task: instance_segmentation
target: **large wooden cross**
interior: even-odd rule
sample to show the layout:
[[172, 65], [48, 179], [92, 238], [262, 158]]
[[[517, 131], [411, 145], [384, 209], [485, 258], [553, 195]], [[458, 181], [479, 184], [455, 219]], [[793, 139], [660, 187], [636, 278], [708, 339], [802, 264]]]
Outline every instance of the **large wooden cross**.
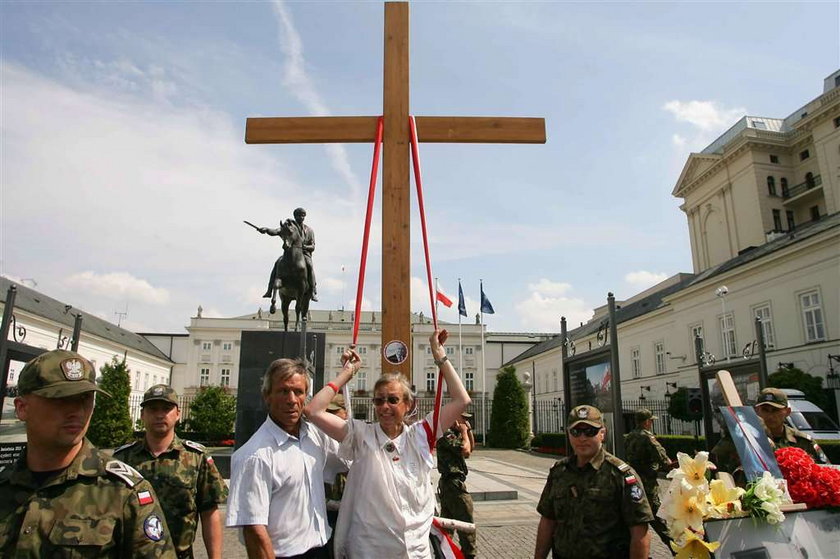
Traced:
[[[387, 2], [385, 6], [384, 77], [383, 113], [384, 119], [382, 187], [382, 345], [394, 340], [404, 341], [409, 351], [401, 371], [412, 379], [410, 287], [410, 193], [409, 83], [409, 11], [407, 2]], [[248, 118], [246, 125], [246, 144], [299, 143], [374, 143], [378, 116], [353, 117], [306, 117]], [[540, 118], [467, 117], [418, 117], [416, 121], [418, 139], [423, 142], [484, 143], [545, 143], [545, 121]], [[382, 372], [393, 370], [394, 366], [382, 354]]]

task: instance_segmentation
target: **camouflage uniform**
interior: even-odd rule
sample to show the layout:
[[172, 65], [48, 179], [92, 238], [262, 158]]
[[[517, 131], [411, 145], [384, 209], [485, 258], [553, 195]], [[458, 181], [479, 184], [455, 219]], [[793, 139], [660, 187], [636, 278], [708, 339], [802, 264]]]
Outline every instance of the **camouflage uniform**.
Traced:
[[168, 449], [156, 457], [150, 452], [144, 440], [131, 443], [115, 450], [114, 457], [131, 465], [152, 483], [165, 511], [178, 557], [192, 557], [192, 545], [195, 538], [200, 513], [217, 507], [226, 501], [228, 489], [213, 461], [203, 445], [187, 440], [181, 440], [176, 436]]
[[670, 468], [671, 462], [665, 450], [652, 432], [637, 426], [648, 419], [656, 419], [649, 410], [642, 408], [636, 411], [637, 428], [625, 436], [625, 453], [627, 461], [640, 476], [654, 517], [651, 526], [667, 546], [669, 539], [667, 527], [656, 515], [661, 503], [659, 494], [658, 471], [666, 471]]
[[[654, 518], [643, 488], [636, 473], [628, 464], [608, 453], [601, 445], [596, 454], [582, 467], [577, 467], [577, 459], [574, 454], [558, 461], [551, 469], [537, 507], [540, 516], [555, 522], [552, 537], [552, 554], [554, 559], [608, 559], [629, 557], [631, 538], [630, 528], [637, 525], [648, 525]], [[604, 428], [601, 411], [591, 406], [581, 405], [571, 410], [567, 424], [570, 431], [582, 423], [596, 428]]]
[[40, 485], [31, 471], [27, 468], [25, 451], [14, 467], [0, 470], [0, 556], [7, 558], [36, 558], [49, 557], [174, 558], [175, 554], [160, 504], [155, 497], [151, 484], [135, 471], [121, 462], [110, 459], [85, 439], [82, 448], [68, 467]]
[[[473, 500], [466, 487], [465, 482], [468, 470], [462, 451], [464, 444], [461, 432], [453, 428], [449, 428], [437, 442], [437, 458], [438, 470], [441, 475], [438, 486], [439, 491], [442, 517], [473, 523]], [[465, 556], [471, 557], [476, 555], [476, 534], [458, 531], [459, 541], [462, 551]]]

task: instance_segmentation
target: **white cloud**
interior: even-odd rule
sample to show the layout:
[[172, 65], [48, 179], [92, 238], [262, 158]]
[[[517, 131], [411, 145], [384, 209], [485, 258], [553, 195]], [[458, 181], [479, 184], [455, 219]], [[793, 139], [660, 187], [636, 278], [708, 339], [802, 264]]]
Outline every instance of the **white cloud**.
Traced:
[[686, 138], [678, 134], [672, 134], [672, 142], [674, 146], [680, 149], [684, 149], [687, 143]]
[[91, 270], [71, 275], [64, 280], [69, 287], [83, 292], [92, 293], [118, 300], [133, 301], [155, 305], [164, 305], [170, 301], [170, 295], [166, 289], [153, 287], [149, 282], [143, 279], [137, 278], [126, 272], [117, 272], [98, 274]]
[[520, 323], [524, 331], [549, 332], [560, 332], [560, 316], [565, 316], [570, 329], [575, 327], [581, 322], [585, 322], [592, 316], [592, 311], [585, 301], [579, 298], [567, 296], [568, 292], [573, 290], [571, 285], [561, 282], [554, 282], [544, 278], [535, 284], [528, 284], [530, 295], [525, 299], [515, 304], [516, 311], [520, 318]]
[[[282, 31], [279, 41], [281, 49], [285, 57], [284, 76], [283, 83], [290, 89], [292, 93], [314, 116], [327, 116], [331, 113], [306, 71], [303, 42], [285, 5], [281, 0], [276, 0], [273, 4], [274, 12]], [[325, 148], [333, 167], [352, 189], [354, 197], [358, 196], [362, 191], [361, 184], [352, 169], [347, 152], [343, 145], [335, 144], [328, 144]]]
[[653, 286], [663, 281], [668, 278], [668, 274], [652, 272], [641, 270], [639, 271], [631, 272], [625, 275], [624, 281], [632, 287], [640, 291]]
[[726, 109], [714, 101], [685, 101], [673, 100], [664, 104], [662, 108], [674, 115], [677, 121], [689, 123], [703, 131], [719, 132], [724, 130], [746, 113], [746, 109], [740, 108]]

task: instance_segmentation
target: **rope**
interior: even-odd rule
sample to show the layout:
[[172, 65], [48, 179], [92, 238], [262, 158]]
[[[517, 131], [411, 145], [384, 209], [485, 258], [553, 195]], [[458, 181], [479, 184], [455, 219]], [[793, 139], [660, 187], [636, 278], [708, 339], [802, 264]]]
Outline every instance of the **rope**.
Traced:
[[[384, 126], [383, 117], [379, 117], [377, 121], [376, 135], [370, 179], [364, 231], [357, 288], [351, 346], [356, 347], [361, 317], [361, 307], [369, 242], [371, 224], [380, 156]], [[342, 389], [349, 418], [353, 417], [349, 387], [346, 383]]]
[[[434, 328], [438, 328], [435, 300], [435, 294], [433, 293], [432, 272], [427, 232], [419, 157], [419, 149], [415, 118], [410, 115], [409, 120], [412, 159], [421, 224], [424, 248], [429, 296]], [[438, 430], [440, 410], [442, 401], [442, 395], [443, 379], [440, 373], [437, 379], [436, 395], [434, 404], [432, 433], [430, 449], [434, 450]]]

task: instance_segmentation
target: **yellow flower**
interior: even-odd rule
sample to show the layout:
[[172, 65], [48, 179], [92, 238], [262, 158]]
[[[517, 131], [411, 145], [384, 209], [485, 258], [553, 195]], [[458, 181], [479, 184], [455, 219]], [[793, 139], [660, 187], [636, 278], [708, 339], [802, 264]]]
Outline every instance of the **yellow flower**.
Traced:
[[673, 542], [670, 543], [671, 548], [676, 552], [676, 559], [710, 559], [710, 553], [715, 551], [720, 545], [719, 541], [707, 543], [696, 534], [690, 530], [686, 530], [683, 539], [683, 546], [677, 545]]
[[734, 516], [739, 516], [742, 512], [740, 497], [746, 492], [742, 489], [737, 487], [727, 487], [725, 483], [721, 480], [713, 480], [710, 484], [710, 491], [706, 498], [709, 506], [708, 512], [710, 517], [715, 518], [728, 518]]
[[681, 478], [693, 486], [699, 488], [707, 485], [707, 481], [705, 476], [707, 468], [709, 465], [707, 452], [701, 451], [696, 454], [694, 458], [689, 457], [686, 453], [679, 452], [677, 456], [680, 467], [668, 473], [668, 477], [673, 478]]
[[681, 534], [684, 530], [689, 529], [699, 532], [703, 532], [703, 519], [707, 508], [705, 495], [705, 491], [699, 491], [688, 483], [683, 482], [678, 485], [674, 483], [669, 491], [668, 499], [661, 506], [666, 509], [661, 516], [667, 520], [670, 534]]

